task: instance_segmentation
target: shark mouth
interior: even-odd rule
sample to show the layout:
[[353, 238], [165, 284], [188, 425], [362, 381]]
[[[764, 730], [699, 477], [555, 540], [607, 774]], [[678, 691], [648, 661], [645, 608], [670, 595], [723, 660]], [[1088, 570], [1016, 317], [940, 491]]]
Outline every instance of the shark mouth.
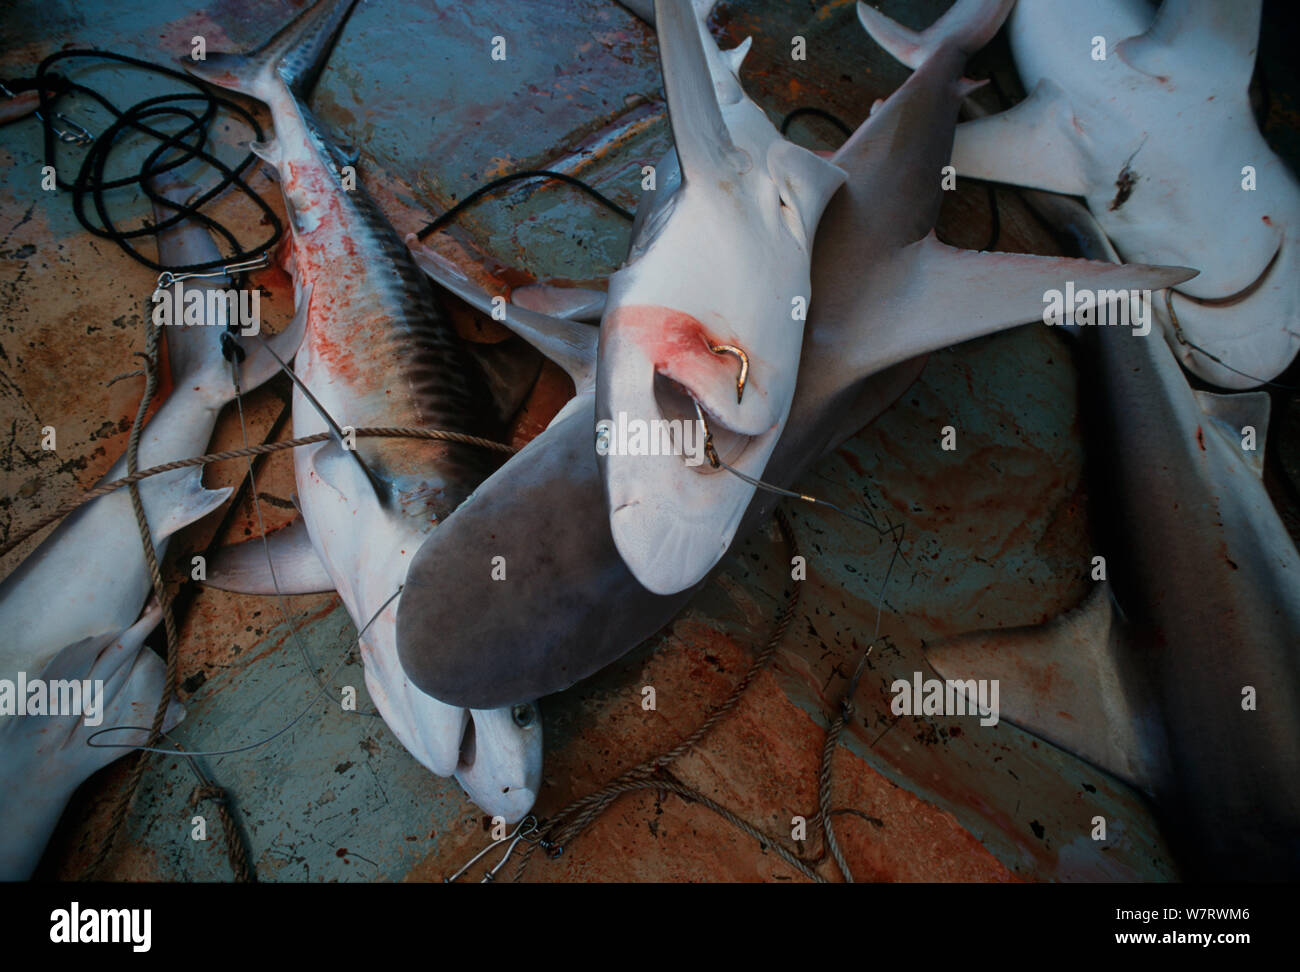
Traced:
[[727, 551], [755, 487], [710, 461], [705, 439], [718, 459], [746, 475], [760, 479], [784, 421], [768, 391], [773, 369], [738, 345], [722, 328], [709, 328], [697, 317], [669, 307], [627, 304], [608, 313], [602, 331], [601, 363], [597, 371], [599, 417], [607, 424], [597, 443], [606, 490], [612, 536], [627, 566], [640, 583], [655, 594], [674, 594], [699, 582]]
[[478, 806], [501, 816], [510, 824], [516, 823], [531, 809], [540, 788], [540, 745], [535, 759], [530, 759], [527, 753], [518, 750], [522, 733], [526, 735], [540, 732], [539, 717], [534, 704], [518, 704], [506, 710], [470, 710], [461, 741], [458, 763], [454, 775], [464, 790]]

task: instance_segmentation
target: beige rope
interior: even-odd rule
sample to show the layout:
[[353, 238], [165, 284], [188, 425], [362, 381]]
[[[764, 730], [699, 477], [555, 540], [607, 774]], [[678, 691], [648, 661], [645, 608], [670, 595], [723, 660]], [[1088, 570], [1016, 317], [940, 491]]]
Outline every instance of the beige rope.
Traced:
[[[124, 487], [130, 487], [142, 480], [166, 472], [237, 458], [267, 454], [325, 441], [332, 437], [331, 432], [323, 432], [282, 442], [267, 443], [177, 460], [131, 473], [127, 476], [96, 487], [62, 505], [40, 521], [0, 547], [0, 557], [4, 556], [35, 534], [89, 502]], [[399, 427], [368, 427], [356, 429], [354, 433], [358, 438], [377, 437], [408, 438], [445, 441], [471, 445], [510, 455], [519, 451], [510, 445], [492, 440], [446, 430]]]

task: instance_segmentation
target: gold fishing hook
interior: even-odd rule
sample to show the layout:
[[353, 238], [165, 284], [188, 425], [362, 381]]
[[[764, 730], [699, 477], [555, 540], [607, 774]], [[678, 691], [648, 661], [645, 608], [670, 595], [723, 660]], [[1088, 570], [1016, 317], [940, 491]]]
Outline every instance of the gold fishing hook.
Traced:
[[748, 356], [744, 350], [734, 345], [709, 345], [710, 351], [715, 354], [732, 354], [740, 359], [741, 367], [737, 385], [737, 402], [741, 403], [750, 368]]

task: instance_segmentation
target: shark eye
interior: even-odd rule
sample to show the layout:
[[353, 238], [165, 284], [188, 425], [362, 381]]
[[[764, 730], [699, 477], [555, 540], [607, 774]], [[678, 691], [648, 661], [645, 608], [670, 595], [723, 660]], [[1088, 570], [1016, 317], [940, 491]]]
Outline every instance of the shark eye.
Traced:
[[534, 707], [529, 704], [516, 704], [511, 709], [511, 716], [516, 725], [521, 728], [527, 729], [535, 722], [536, 714]]

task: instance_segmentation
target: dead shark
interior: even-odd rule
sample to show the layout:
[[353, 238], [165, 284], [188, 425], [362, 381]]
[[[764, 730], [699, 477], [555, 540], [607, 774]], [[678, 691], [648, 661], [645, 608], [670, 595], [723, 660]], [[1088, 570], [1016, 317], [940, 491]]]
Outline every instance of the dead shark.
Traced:
[[[1097, 441], [1105, 450], [1103, 508], [1114, 515], [1106, 548], [1110, 583], [1100, 583], [1080, 607], [1045, 627], [968, 634], [931, 650], [928, 658], [944, 678], [995, 678], [1001, 680], [1001, 716], [1154, 795], [1180, 864], [1188, 878], [1222, 880], [1295, 880], [1300, 867], [1300, 557], [1261, 480], [1269, 398], [1263, 391], [1225, 395], [1192, 390], [1167, 344], [1155, 339], [1135, 339], [1109, 328], [1087, 328], [1081, 336], [1096, 356], [1096, 398], [1104, 417]], [[1086, 252], [1118, 260], [1100, 226], [1072, 199], [1044, 197], [1050, 220], [1075, 227]]]
[[[292, 230], [292, 272], [307, 310], [306, 334], [295, 362], [294, 435], [334, 431], [335, 440], [295, 452], [295, 469], [303, 527], [271, 537], [273, 569], [256, 570], [261, 540], [235, 557], [234, 566], [208, 573], [210, 584], [259, 593], [337, 590], [359, 631], [367, 687], [387, 725], [412, 755], [436, 774], [455, 777], [484, 812], [516, 822], [530, 809], [540, 782], [541, 723], [528, 699], [511, 708], [469, 710], [432, 699], [407, 680], [398, 661], [395, 626], [399, 604], [444, 596], [406, 581], [407, 564], [426, 539], [485, 475], [496, 460], [479, 447], [427, 440], [347, 438], [343, 427], [386, 426], [426, 427], [490, 436], [480, 417], [492, 407], [480, 395], [482, 379], [410, 254], [362, 187], [345, 190], [341, 169], [349, 162], [305, 105], [305, 98], [355, 0], [319, 0], [260, 48], [246, 55], [209, 53], [205, 61], [181, 60], [187, 70], [206, 81], [255, 97], [271, 109], [275, 140], [252, 148], [277, 170]], [[427, 628], [419, 637], [434, 652], [444, 632]], [[221, 578], [238, 574], [238, 585]]]
[[[142, 611], [152, 585], [128, 491], [121, 489], [82, 507], [67, 517], [0, 585], [0, 629], [7, 633], [0, 647], [0, 678], [11, 680], [19, 673], [44, 680], [102, 680], [104, 710], [95, 727], [74, 716], [0, 716], [0, 880], [26, 878], [37, 863], [69, 797], [85, 779], [127, 751], [106, 744], [143, 744], [147, 733], [116, 733], [92, 749], [87, 738], [104, 727], [149, 725], [164, 688], [164, 665], [158, 655], [141, 646], [162, 615], [156, 606]], [[235, 395], [230, 366], [221, 351], [226, 319], [211, 317], [205, 295], [199, 323], [163, 329], [173, 388], [140, 434], [139, 469], [204, 453], [221, 410]], [[139, 482], [139, 493], [160, 560], [172, 535], [221, 506], [232, 490], [203, 488], [200, 468], [167, 472]], [[158, 234], [159, 262], [172, 267], [222, 259], [206, 230], [186, 220]], [[280, 368], [265, 347], [249, 347], [240, 370], [245, 391], [272, 377]], [[175, 286], [159, 295], [181, 302], [181, 288], [204, 295], [231, 287], [229, 278], [217, 277]], [[303, 333], [301, 314], [269, 343], [280, 356], [292, 356]], [[181, 204], [191, 198], [194, 188], [176, 179], [160, 176], [154, 185], [164, 197]], [[127, 475], [125, 456], [116, 462], [100, 483]], [[178, 723], [184, 712], [174, 702], [167, 725]], [[158, 222], [173, 215], [171, 210], [154, 205]]]
[[[704, 23], [713, 0], [658, 0], [657, 20], [667, 102], [682, 176], [681, 185], [642, 227], [623, 267], [611, 277], [600, 342], [596, 395], [599, 417], [613, 421], [695, 421], [694, 405], [703, 410], [723, 458], [750, 476], [761, 477], [785, 423], [791, 400], [811, 288], [809, 265], [813, 237], [825, 204], [845, 178], [842, 170], [782, 137], [760, 107], [745, 95], [737, 75], [750, 43], [721, 53]], [[612, 534], [625, 563], [649, 591], [666, 595], [694, 586], [726, 552], [754, 489], [740, 478], [684, 464], [674, 455], [651, 457], [610, 453], [600, 458]]]
[[[1072, 279], [1082, 287], [1161, 287], [1190, 278], [1194, 271], [1174, 268], [1117, 267], [1087, 260], [967, 251], [943, 245], [933, 235], [959, 104], [968, 84], [961, 79], [966, 57], [996, 31], [1009, 3], [962, 0], [944, 36], [922, 66], [864, 122], [833, 159], [849, 176], [821, 219], [812, 259], [814, 303], [804, 339], [790, 415], [765, 472], [766, 481], [787, 489], [816, 461], [883, 411], [918, 375], [928, 352], [1042, 317], [1044, 293]], [[570, 372], [578, 392], [546, 430], [484, 482], [413, 558], [408, 579], [447, 593], [442, 599], [404, 600], [398, 615], [399, 654], [410, 679], [434, 696], [463, 705], [501, 705], [560, 691], [616, 659], [669, 622], [697, 589], [659, 596], [646, 589], [626, 565], [602, 517], [575, 523], [571, 511], [595, 509], [602, 487], [591, 443], [596, 432], [595, 335], [591, 328], [508, 304], [506, 322]], [[416, 254], [434, 278], [482, 309], [492, 300], [439, 260]], [[652, 230], [657, 210], [670, 206], [676, 180], [662, 178], [642, 202], [632, 236]], [[736, 535], [743, 536], [766, 521], [777, 500], [762, 490], [751, 501]], [[420, 633], [434, 628], [449, 633], [435, 653], [421, 643]], [[492, 580], [491, 564], [504, 557], [506, 580]], [[670, 161], [659, 166], [661, 175], [675, 170]]]
[[[1214, 0], [1166, 0], [1156, 13], [1146, 0], [1102, 0], [1074, 5], [1042, 0], [1019, 0], [1008, 25], [1012, 49], [1029, 97], [1007, 112], [959, 125], [952, 158], [958, 174], [1082, 196], [1123, 259], [1137, 262], [1188, 265], [1202, 272], [1171, 295], [1180, 328], [1173, 328], [1161, 298], [1156, 305], [1178, 359], [1201, 378], [1226, 388], [1249, 388], [1284, 371], [1300, 346], [1300, 185], [1286, 164], [1268, 147], [1256, 124], [1247, 94], [1260, 33], [1261, 0], [1229, 4]], [[927, 45], [926, 35], [908, 31], [873, 11], [866, 21], [874, 36], [904, 64], [914, 64]]]

